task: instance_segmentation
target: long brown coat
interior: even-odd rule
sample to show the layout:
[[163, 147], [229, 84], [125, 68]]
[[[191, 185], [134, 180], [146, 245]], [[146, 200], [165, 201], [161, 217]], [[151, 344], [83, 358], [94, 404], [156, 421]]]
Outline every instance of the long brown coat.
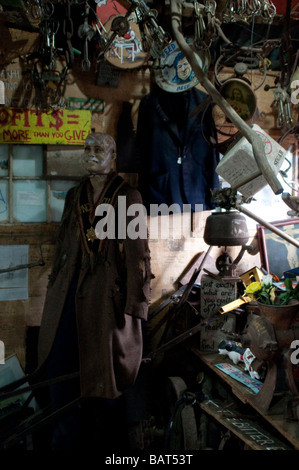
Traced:
[[[141, 320], [147, 319], [151, 275], [150, 266], [150, 257], [147, 239], [137, 239], [133, 240], [128, 237], [120, 242], [116, 239], [105, 240], [105, 249], [90, 261], [89, 256], [82, 256], [81, 238], [78, 228], [78, 215], [76, 211], [82, 188], [87, 184], [86, 180], [68, 192], [62, 217], [52, 272], [50, 278], [46, 296], [39, 338], [39, 365], [44, 364], [51, 349], [63, 309], [67, 293], [78, 264], [81, 266], [75, 300], [79, 348], [81, 395], [85, 397], [98, 397], [115, 398], [134, 383], [141, 362], [143, 345], [141, 326]], [[125, 184], [119, 191], [119, 195], [125, 195], [127, 207], [135, 203], [142, 204], [139, 192]], [[127, 223], [131, 220], [127, 216]]]

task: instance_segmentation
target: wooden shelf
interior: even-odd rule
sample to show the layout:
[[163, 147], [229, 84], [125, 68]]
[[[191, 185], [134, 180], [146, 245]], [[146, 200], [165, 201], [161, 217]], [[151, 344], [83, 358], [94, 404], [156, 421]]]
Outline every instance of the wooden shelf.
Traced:
[[279, 439], [275, 437], [269, 432], [267, 431], [253, 419], [236, 415], [228, 410], [224, 409], [212, 400], [208, 400], [200, 404], [201, 409], [213, 417], [222, 425], [234, 434], [246, 444], [252, 450], [292, 450], [292, 447], [286, 444]]
[[[204, 353], [200, 351], [193, 344], [187, 347], [210, 369], [228, 385], [230, 386], [233, 394], [244, 404], [250, 405], [275, 431], [279, 433], [284, 440], [290, 442], [290, 448], [278, 439], [273, 439], [271, 446], [277, 450], [281, 449], [288, 450], [299, 450], [299, 425], [298, 421], [290, 421], [285, 418], [281, 411], [281, 407], [277, 407], [277, 404], [270, 408], [267, 414], [262, 413], [253, 401], [253, 397], [257, 394], [245, 385], [231, 377], [215, 366], [216, 364], [227, 363], [232, 364], [228, 357], [214, 353]], [[220, 422], [250, 445], [255, 445], [252, 448], [261, 450], [267, 448], [267, 440], [270, 444], [270, 435], [265, 434], [265, 441], [261, 446], [260, 442], [251, 443], [247, 442], [247, 437], [245, 432], [238, 432], [238, 426], [233, 425], [237, 423], [228, 416], [223, 417], [222, 408], [217, 409], [217, 404], [211, 401], [202, 402], [201, 406], [206, 412], [210, 414]], [[243, 364], [233, 365], [241, 371], [244, 371]], [[282, 395], [281, 401], [283, 402], [288, 392]], [[251, 425], [250, 420], [247, 420], [249, 426]]]

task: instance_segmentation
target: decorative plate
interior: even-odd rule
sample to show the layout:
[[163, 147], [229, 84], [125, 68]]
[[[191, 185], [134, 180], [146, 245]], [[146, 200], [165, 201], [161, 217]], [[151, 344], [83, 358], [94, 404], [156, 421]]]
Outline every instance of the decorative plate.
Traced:
[[[136, 19], [133, 12], [128, 18], [129, 24], [129, 29], [127, 33], [122, 36], [117, 36], [105, 54], [105, 58], [109, 63], [118, 68], [126, 69], [139, 68], [148, 58], [149, 54], [143, 51], [141, 39], [141, 35], [139, 27], [135, 20]], [[114, 19], [119, 16], [125, 16], [128, 10], [119, 2], [115, 0], [97, 0], [96, 14], [99, 21], [99, 27], [103, 35], [111, 37], [113, 33], [111, 30], [111, 26]]]
[[[189, 63], [180, 49], [176, 41], [172, 41], [162, 52], [159, 65], [154, 72], [155, 80], [158, 86], [164, 90], [170, 92], [177, 93], [185, 91], [195, 86], [199, 82]], [[204, 72], [207, 71], [209, 64], [209, 57], [203, 53], [201, 54], [197, 53], [199, 58], [199, 62]], [[187, 38], [186, 41], [189, 45], [192, 45], [192, 40]]]

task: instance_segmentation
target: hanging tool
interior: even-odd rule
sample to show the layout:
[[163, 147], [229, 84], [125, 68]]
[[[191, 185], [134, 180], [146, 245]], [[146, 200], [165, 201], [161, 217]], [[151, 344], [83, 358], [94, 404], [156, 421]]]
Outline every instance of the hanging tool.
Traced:
[[140, 28], [142, 36], [143, 49], [146, 51], [149, 50], [153, 58], [159, 58], [164, 48], [171, 42], [171, 38], [169, 34], [165, 32], [163, 28], [157, 23], [157, 18], [158, 14], [157, 10], [151, 9], [147, 6], [146, 2], [142, 0], [134, 0], [131, 2], [135, 9], [135, 12], [138, 24], [142, 25]]
[[283, 88], [279, 85], [273, 90], [274, 97], [274, 101], [271, 106], [276, 105], [278, 106], [278, 127], [286, 129], [291, 128], [293, 124], [293, 120], [290, 107], [290, 103], [291, 99], [285, 88]]
[[39, 52], [39, 56], [44, 67], [47, 67], [48, 70], [54, 70], [56, 62], [55, 61], [56, 56], [55, 43], [55, 36], [58, 30], [59, 26], [59, 22], [55, 20], [51, 19], [45, 19], [40, 25], [40, 29], [42, 36], [41, 47]]
[[64, 0], [65, 8], [65, 16], [63, 20], [63, 33], [66, 39], [65, 44], [64, 52], [65, 52], [66, 63], [68, 68], [71, 68], [74, 60], [74, 51], [72, 46], [71, 39], [73, 35], [73, 21], [71, 15], [71, 1], [69, 0]]
[[86, 4], [85, 9], [84, 20], [83, 24], [79, 26], [78, 31], [78, 37], [84, 41], [83, 46], [83, 58], [81, 62], [81, 70], [84, 71], [89, 71], [91, 67], [91, 63], [89, 59], [89, 52], [88, 43], [92, 38], [93, 37], [95, 32], [92, 26], [88, 23], [89, 11], [90, 10], [88, 4]]

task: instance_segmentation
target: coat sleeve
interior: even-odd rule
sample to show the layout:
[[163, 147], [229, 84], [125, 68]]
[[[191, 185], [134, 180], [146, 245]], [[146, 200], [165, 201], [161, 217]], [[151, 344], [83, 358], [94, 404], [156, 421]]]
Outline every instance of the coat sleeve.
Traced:
[[70, 219], [73, 214], [74, 210], [74, 197], [76, 188], [71, 188], [68, 192], [66, 196], [64, 207], [59, 227], [58, 235], [56, 240], [54, 257], [53, 258], [51, 273], [49, 277], [49, 287], [54, 283], [58, 273], [61, 269], [62, 265], [66, 261], [63, 250], [67, 224], [69, 224]]
[[[150, 284], [153, 277], [151, 270], [150, 253], [148, 242], [146, 222], [146, 215], [142, 212], [143, 206], [141, 197], [139, 191], [130, 188], [126, 195], [126, 205], [127, 211], [126, 215], [127, 229], [126, 237], [121, 244], [122, 246], [126, 269], [126, 301], [124, 313], [146, 320], [148, 312], [148, 306], [150, 298]], [[139, 236], [135, 237], [136, 233]]]

